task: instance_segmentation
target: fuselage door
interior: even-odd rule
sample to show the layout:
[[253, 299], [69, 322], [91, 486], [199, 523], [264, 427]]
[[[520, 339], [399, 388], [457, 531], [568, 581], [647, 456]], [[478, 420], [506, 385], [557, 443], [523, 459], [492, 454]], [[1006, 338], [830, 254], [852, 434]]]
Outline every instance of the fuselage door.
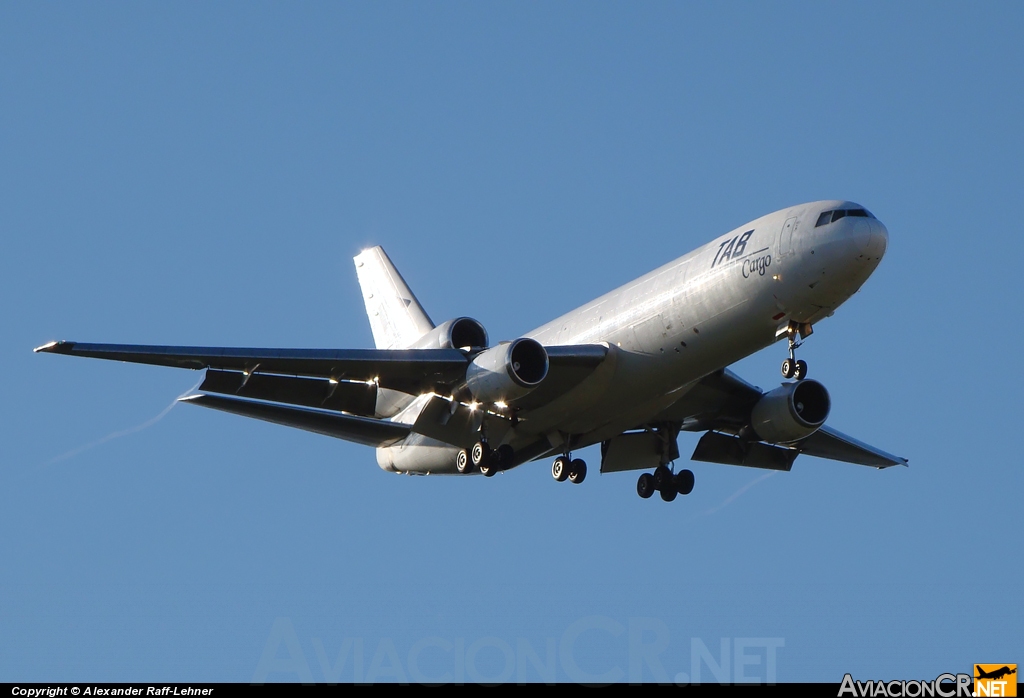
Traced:
[[785, 258], [793, 254], [794, 250], [794, 233], [796, 232], [798, 217], [791, 217], [786, 220], [783, 226], [780, 234], [779, 251], [780, 258]]

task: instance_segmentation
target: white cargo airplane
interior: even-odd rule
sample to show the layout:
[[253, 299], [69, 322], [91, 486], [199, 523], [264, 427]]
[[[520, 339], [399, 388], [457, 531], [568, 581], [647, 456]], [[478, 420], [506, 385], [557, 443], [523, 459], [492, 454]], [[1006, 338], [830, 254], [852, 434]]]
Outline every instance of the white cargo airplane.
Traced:
[[[484, 326], [465, 316], [435, 326], [380, 246], [364, 251], [353, 259], [377, 349], [363, 350], [208, 348], [51, 342], [35, 351], [207, 370], [199, 392], [183, 401], [376, 447], [378, 465], [386, 471], [414, 474], [492, 474], [553, 455], [552, 476], [558, 481], [583, 482], [588, 466], [571, 451], [601, 443], [601, 473], [643, 469], [636, 490], [645, 499], [657, 491], [666, 502], [693, 490], [693, 472], [674, 469], [679, 431], [702, 431], [693, 460], [789, 471], [799, 453], [882, 468], [908, 462], [823, 425], [830, 411], [830, 394], [819, 382], [806, 379], [807, 365], [793, 354], [815, 325], [856, 292], [878, 265], [887, 247], [887, 228], [862, 206], [846, 201], [821, 201], [785, 209], [752, 221], [670, 263], [512, 341], [490, 346]], [[781, 368], [787, 382], [765, 394], [725, 367], [781, 339], [788, 339], [789, 353]]]

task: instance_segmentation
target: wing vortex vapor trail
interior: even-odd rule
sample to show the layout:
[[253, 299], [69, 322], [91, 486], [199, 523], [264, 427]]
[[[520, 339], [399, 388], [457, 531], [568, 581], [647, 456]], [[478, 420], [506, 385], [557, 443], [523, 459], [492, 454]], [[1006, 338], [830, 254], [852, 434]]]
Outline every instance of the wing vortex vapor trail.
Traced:
[[778, 474], [778, 471], [770, 471], [741, 487], [717, 506], [699, 513], [693, 515], [690, 519], [691, 521], [703, 516], [709, 516], [715, 513], [729, 505], [747, 491], [765, 480]]
[[152, 418], [136, 426], [126, 429], [115, 431], [101, 438], [54, 457], [42, 464], [48, 466], [74, 457], [84, 452], [117, 438], [137, 433], [154, 425], [167, 415], [181, 399], [195, 392], [202, 383], [202, 379], [186, 391], [177, 397], [158, 414]]

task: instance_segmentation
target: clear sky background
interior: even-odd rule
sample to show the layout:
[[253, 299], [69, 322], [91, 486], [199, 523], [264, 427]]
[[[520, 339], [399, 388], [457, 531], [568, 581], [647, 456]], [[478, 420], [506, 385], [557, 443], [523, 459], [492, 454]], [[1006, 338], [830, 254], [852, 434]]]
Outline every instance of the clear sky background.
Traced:
[[[771, 645], [779, 681], [926, 678], [981, 662], [1024, 662], [1020, 503], [1024, 482], [1021, 452], [1022, 190], [1024, 186], [1024, 6], [1019, 3], [303, 3], [0, 3], [0, 502], [0, 680], [289, 680], [546, 678], [549, 665], [559, 679], [684, 679], [729, 648], [726, 672], [767, 679]], [[825, 198], [846, 198], [868, 206], [890, 229], [889, 252], [872, 278], [800, 351], [834, 400], [830, 425], [911, 460], [910, 467], [882, 471], [801, 456], [789, 474], [695, 463], [696, 489], [671, 504], [635, 496], [635, 474], [597, 475], [598, 451], [587, 449], [593, 475], [580, 487], [555, 483], [543, 461], [490, 478], [403, 477], [379, 470], [369, 448], [239, 417], [170, 403], [201, 377], [192, 372], [30, 353], [47, 340], [288, 347], [372, 347], [351, 258], [367, 245], [383, 244], [436, 322], [465, 314], [483, 321], [493, 340], [515, 337], [756, 217], [793, 204]], [[736, 365], [742, 376], [766, 388], [778, 383], [783, 344]], [[158, 422], [59, 460], [53, 459], [161, 416]], [[679, 448], [687, 458], [698, 437], [682, 435]]]

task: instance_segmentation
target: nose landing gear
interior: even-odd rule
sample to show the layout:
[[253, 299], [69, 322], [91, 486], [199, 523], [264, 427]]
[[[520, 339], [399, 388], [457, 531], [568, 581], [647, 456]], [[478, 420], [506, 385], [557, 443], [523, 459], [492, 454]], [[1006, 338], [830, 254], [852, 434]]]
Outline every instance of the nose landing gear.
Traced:
[[587, 464], [581, 459], [571, 459], [571, 455], [568, 454], [555, 458], [552, 464], [552, 476], [557, 482], [562, 482], [567, 479], [574, 484], [579, 484], [583, 482], [587, 473]]
[[[808, 323], [796, 323], [791, 321], [785, 331], [788, 336], [788, 343], [789, 357], [782, 362], [781, 371], [784, 378], [800, 381], [807, 376], [808, 368], [806, 361], [795, 359], [795, 350], [802, 345], [803, 341], [813, 333], [813, 327]], [[799, 333], [800, 341], [796, 340]]]

